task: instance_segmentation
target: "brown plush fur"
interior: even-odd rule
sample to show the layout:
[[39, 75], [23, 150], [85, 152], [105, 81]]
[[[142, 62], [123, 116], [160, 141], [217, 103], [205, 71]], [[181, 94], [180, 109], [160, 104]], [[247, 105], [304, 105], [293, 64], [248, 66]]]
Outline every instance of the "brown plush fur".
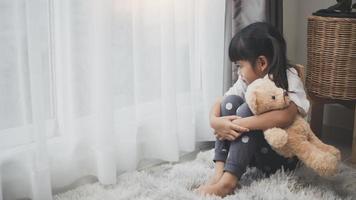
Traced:
[[[310, 128], [309, 124], [300, 116], [298, 115], [290, 126], [285, 129], [277, 128], [267, 129], [264, 133], [265, 138], [274, 150], [281, 155], [287, 157], [291, 157], [295, 155], [307, 166], [311, 168], [322, 176], [327, 176], [334, 175], [337, 171], [341, 156], [340, 151], [336, 148], [330, 145], [325, 144], [317, 138]], [[288, 96], [285, 96], [283, 89], [279, 88], [267, 77], [262, 79], [258, 79], [249, 85], [245, 96], [247, 103], [254, 114], [257, 115], [273, 110], [286, 108], [290, 103]]]

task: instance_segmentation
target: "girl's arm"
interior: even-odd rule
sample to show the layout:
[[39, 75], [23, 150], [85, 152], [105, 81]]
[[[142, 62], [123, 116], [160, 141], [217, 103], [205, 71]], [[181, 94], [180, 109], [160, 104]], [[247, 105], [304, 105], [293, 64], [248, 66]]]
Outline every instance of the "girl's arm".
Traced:
[[298, 112], [296, 104], [294, 102], [290, 102], [292, 103], [286, 108], [281, 110], [276, 110], [264, 113], [260, 115], [257, 115], [244, 118], [234, 119], [233, 123], [238, 125], [249, 129], [250, 130], [264, 130], [275, 127], [285, 128], [292, 124]]
[[211, 110], [210, 115], [210, 126], [215, 130], [215, 134], [218, 139], [224, 139], [233, 140], [240, 136], [241, 132], [246, 132], [250, 130], [235, 124], [232, 121], [241, 117], [239, 117], [235, 115], [229, 116], [219, 117], [220, 115], [220, 106], [222, 99], [220, 96], [214, 104]]

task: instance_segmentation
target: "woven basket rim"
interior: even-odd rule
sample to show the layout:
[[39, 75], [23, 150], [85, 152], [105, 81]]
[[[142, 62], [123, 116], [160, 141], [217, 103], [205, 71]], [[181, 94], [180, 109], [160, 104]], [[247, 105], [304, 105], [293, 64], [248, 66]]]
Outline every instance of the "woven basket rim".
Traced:
[[344, 18], [332, 17], [316, 16], [309, 16], [308, 19], [313, 20], [331, 21], [336, 22], [334, 21], [343, 22], [355, 22], [356, 24], [356, 18]]

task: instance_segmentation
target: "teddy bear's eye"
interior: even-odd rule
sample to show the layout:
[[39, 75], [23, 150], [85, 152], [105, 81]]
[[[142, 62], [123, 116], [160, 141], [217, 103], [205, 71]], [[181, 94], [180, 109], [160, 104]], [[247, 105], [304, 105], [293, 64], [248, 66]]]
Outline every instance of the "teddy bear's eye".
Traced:
[[275, 100], [275, 96], [272, 96], [272, 99]]

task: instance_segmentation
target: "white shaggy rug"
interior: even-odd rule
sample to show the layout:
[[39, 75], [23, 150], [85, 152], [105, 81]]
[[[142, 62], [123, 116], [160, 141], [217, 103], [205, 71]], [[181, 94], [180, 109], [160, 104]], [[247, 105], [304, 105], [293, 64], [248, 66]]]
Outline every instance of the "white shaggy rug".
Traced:
[[[54, 196], [54, 200], [127, 200], [131, 199], [144, 200], [172, 200], [195, 199], [222, 199], [216, 196], [200, 197], [191, 190], [206, 182], [214, 172], [212, 159], [213, 155], [213, 150], [204, 152], [200, 152], [195, 160], [189, 162], [179, 163], [174, 165], [170, 164], [165, 164], [138, 172], [138, 171], [123, 174], [118, 177], [118, 184], [111, 186], [104, 186], [98, 183], [84, 185], [73, 190]], [[227, 196], [223, 199], [264, 199], [268, 200], [291, 199], [296, 200], [321, 199], [325, 200], [344, 199], [356, 199], [356, 170], [345, 165], [341, 165], [339, 174], [328, 179], [319, 177], [314, 173], [306, 168], [302, 167], [291, 173], [280, 171], [268, 178], [264, 178], [256, 168], [249, 168], [240, 181], [242, 188], [236, 191], [234, 195]]]

